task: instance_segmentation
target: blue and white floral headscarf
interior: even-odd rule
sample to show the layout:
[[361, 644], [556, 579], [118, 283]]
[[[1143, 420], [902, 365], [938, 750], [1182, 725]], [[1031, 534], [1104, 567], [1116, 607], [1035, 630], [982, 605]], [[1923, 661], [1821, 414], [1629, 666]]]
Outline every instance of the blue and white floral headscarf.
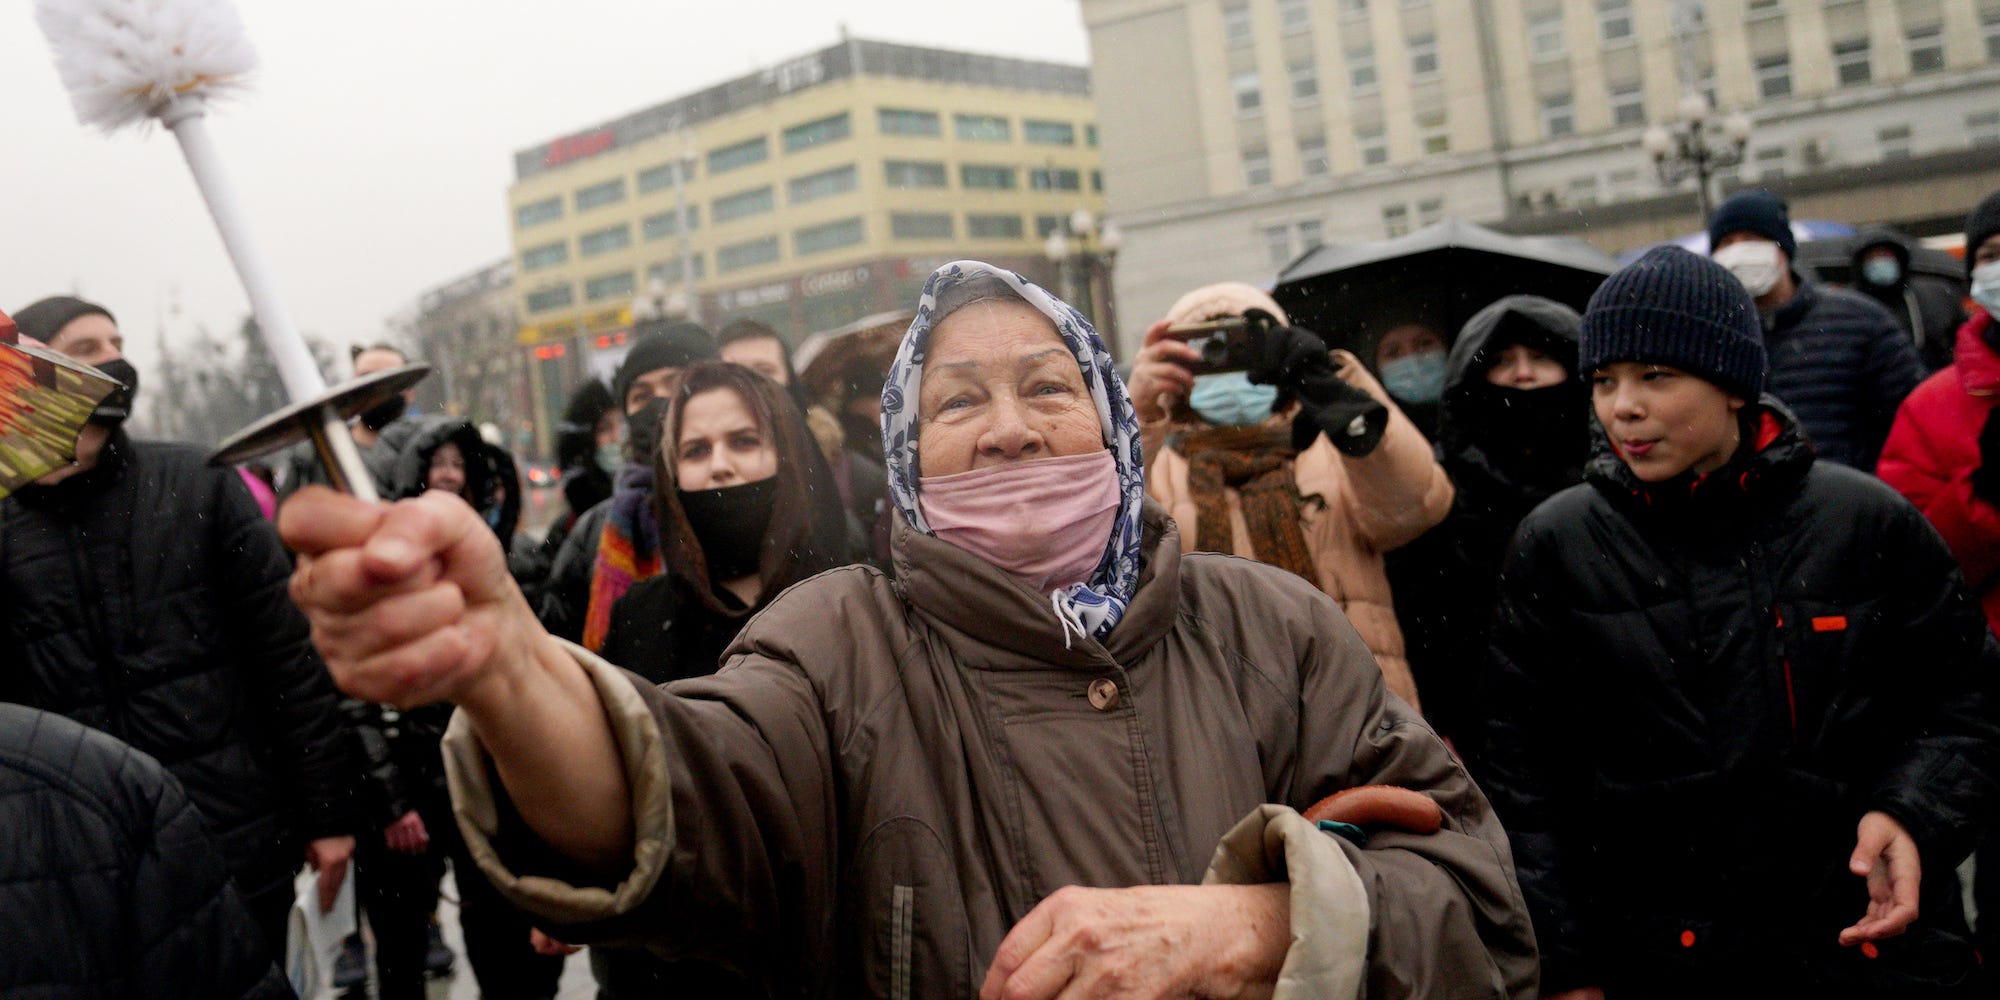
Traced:
[[1046, 315], [1074, 357], [1097, 408], [1104, 439], [1115, 460], [1122, 498], [1103, 559], [1088, 580], [1051, 593], [1052, 604], [1068, 630], [1103, 639], [1121, 619], [1138, 583], [1142, 536], [1141, 516], [1144, 497], [1142, 440], [1136, 414], [1110, 354], [1097, 332], [1076, 310], [1018, 274], [977, 261], [961, 260], [942, 265], [926, 282], [915, 317], [889, 371], [882, 395], [882, 424], [890, 493], [896, 508], [915, 529], [932, 535], [919, 505], [918, 407], [919, 389], [932, 331], [946, 316], [936, 309], [953, 289], [977, 279], [996, 279], [1005, 289]]

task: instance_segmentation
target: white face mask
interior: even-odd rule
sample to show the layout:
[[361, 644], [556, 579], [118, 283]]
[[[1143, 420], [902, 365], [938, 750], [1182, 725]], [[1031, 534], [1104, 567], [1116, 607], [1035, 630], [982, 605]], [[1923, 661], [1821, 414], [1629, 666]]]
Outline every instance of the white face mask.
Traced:
[[1754, 299], [1764, 295], [1777, 286], [1781, 273], [1780, 252], [1776, 243], [1760, 240], [1744, 240], [1713, 252], [1712, 259], [1732, 272]]
[[2000, 259], [1975, 268], [1972, 272], [1970, 296], [1991, 315], [2000, 317]]

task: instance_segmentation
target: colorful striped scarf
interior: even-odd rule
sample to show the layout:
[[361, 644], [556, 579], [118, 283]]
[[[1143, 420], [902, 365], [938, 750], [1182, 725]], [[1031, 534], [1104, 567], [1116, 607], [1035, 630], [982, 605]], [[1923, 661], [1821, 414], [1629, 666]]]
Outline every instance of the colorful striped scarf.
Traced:
[[613, 604], [637, 583], [658, 575], [664, 570], [658, 527], [651, 500], [655, 479], [653, 467], [643, 464], [628, 464], [621, 470], [599, 542], [592, 572], [582, 645], [594, 652], [601, 650], [609, 629]]

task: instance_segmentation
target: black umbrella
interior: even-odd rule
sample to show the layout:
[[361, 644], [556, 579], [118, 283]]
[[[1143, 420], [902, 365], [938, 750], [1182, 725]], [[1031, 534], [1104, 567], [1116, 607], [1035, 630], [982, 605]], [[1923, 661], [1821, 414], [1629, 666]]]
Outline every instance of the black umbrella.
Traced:
[[1323, 246], [1295, 261], [1281, 273], [1273, 293], [1295, 324], [1317, 332], [1333, 345], [1351, 350], [1373, 365], [1374, 345], [1385, 331], [1411, 322], [1430, 326], [1449, 344], [1473, 313], [1508, 294], [1539, 294], [1582, 310], [1594, 289], [1619, 266], [1611, 256], [1574, 237], [1508, 236], [1462, 220], [1449, 219], [1401, 237], [1379, 242]]
[[[1863, 241], [1861, 234], [1811, 240], [1799, 243], [1796, 264], [1821, 280], [1847, 286], [1853, 286], [1852, 257]], [[1905, 240], [1904, 245], [1910, 255], [1909, 272], [1913, 279], [1927, 277], [1950, 281], [1962, 296], [1964, 287], [1965, 265], [1959, 258], [1945, 251], [1925, 246], [1914, 240]]]

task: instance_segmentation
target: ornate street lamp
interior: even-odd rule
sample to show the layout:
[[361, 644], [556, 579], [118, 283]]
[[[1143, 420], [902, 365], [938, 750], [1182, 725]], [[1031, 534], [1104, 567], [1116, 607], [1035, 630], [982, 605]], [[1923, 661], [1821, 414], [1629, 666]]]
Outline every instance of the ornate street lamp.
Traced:
[[1067, 220], [1067, 233], [1062, 229], [1053, 230], [1044, 242], [1044, 255], [1056, 267], [1059, 284], [1068, 284], [1068, 289], [1057, 289], [1065, 298], [1078, 306], [1080, 312], [1097, 327], [1114, 356], [1119, 356], [1110, 278], [1123, 237], [1115, 224], [1101, 221], [1086, 208], [1078, 207]]
[[1750, 119], [1740, 112], [1717, 116], [1704, 95], [1692, 91], [1682, 99], [1678, 108], [1679, 120], [1672, 125], [1652, 124], [1642, 136], [1642, 146], [1653, 159], [1658, 176], [1664, 185], [1672, 188], [1691, 176], [1695, 179], [1698, 210], [1702, 220], [1708, 220], [1713, 204], [1711, 184], [1716, 171], [1742, 163], [1752, 128]]

